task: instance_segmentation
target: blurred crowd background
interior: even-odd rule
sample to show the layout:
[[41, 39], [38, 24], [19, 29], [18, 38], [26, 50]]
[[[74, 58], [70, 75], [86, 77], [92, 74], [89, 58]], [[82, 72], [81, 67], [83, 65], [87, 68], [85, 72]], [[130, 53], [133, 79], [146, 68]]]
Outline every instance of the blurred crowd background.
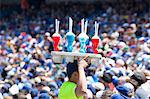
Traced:
[[[94, 22], [96, 21], [100, 24], [99, 33], [101, 40], [99, 47], [99, 52], [103, 57], [97, 66], [93, 64], [94, 62], [94, 58], [86, 69], [86, 73], [88, 84], [88, 97], [91, 99], [111, 99], [129, 99], [133, 98], [140, 99], [149, 99], [150, 95], [150, 21], [150, 4], [149, 0], [93, 0], [93, 2], [82, 2], [80, 0], [76, 2], [70, 1], [66, 1], [47, 3], [49, 0], [36, 0], [37, 2], [33, 0], [21, 0], [19, 4], [14, 3], [10, 4], [0, 2], [0, 73], [0, 99], [56, 99], [59, 93], [59, 89], [63, 82], [67, 80], [66, 67], [66, 61], [64, 60], [61, 65], [53, 63], [51, 52], [53, 49], [53, 40], [50, 38], [55, 31], [55, 19], [60, 20], [60, 33], [63, 38], [60, 45], [62, 51], [66, 50], [67, 43], [64, 37], [68, 30], [68, 18], [72, 16], [73, 22], [73, 32], [78, 36], [81, 30], [81, 19], [84, 18], [88, 20], [88, 28], [87, 33], [90, 38], [94, 35]], [[91, 40], [88, 41], [87, 48], [87, 52], [93, 53]], [[74, 45], [75, 52], [79, 49], [80, 45], [77, 38], [76, 39]]]

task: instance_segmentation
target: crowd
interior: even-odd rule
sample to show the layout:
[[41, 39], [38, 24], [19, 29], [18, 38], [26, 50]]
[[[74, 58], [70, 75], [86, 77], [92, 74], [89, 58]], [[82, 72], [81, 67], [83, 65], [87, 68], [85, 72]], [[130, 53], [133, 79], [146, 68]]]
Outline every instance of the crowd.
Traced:
[[[91, 60], [91, 64], [85, 69], [88, 85], [88, 97], [92, 99], [129, 99], [133, 98], [138, 99], [150, 99], [150, 17], [147, 8], [146, 4], [141, 2], [141, 0], [137, 0], [137, 2], [133, 2], [129, 0], [127, 3], [119, 3], [112, 5], [106, 2], [100, 6], [97, 4], [80, 4], [63, 4], [65, 5], [57, 4], [54, 6], [49, 6], [41, 3], [40, 9], [35, 9], [33, 5], [28, 9], [23, 11], [20, 13], [14, 11], [11, 15], [1, 18], [0, 23], [0, 99], [57, 99], [59, 93], [59, 89], [63, 82], [67, 81], [66, 67], [66, 63], [65, 58], [62, 64], [55, 64], [52, 59], [51, 52], [53, 49], [53, 41], [51, 37], [55, 30], [54, 19], [57, 18], [60, 20], [60, 33], [63, 39], [68, 30], [68, 17], [70, 16], [74, 19], [73, 31], [77, 37], [80, 32], [80, 20], [85, 17], [88, 21], [88, 34], [90, 38], [94, 35], [94, 21], [98, 22], [100, 26], [99, 32], [99, 36], [101, 40], [99, 47], [99, 54], [101, 54], [103, 58], [99, 60], [99, 65], [94, 65], [94, 59]], [[60, 45], [61, 50], [65, 50], [67, 44], [64, 38]], [[91, 41], [89, 39], [87, 51], [88, 52], [93, 54]], [[74, 49], [77, 50], [79, 47], [78, 39], [76, 38], [74, 45]], [[136, 7], [131, 7], [134, 5]]]

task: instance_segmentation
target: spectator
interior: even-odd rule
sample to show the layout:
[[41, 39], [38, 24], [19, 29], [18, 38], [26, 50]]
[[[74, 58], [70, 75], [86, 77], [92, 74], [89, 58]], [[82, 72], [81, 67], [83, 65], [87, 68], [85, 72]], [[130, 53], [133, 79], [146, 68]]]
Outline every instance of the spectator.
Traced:
[[[86, 81], [84, 69], [87, 65], [88, 64], [84, 61], [86, 60], [81, 60], [81, 62], [80, 60], [78, 64], [76, 60], [74, 63], [68, 63], [67, 66], [67, 73], [69, 80], [68, 82], [63, 83], [60, 89], [60, 91], [59, 98], [61, 99], [65, 99], [67, 97], [68, 99], [75, 98], [73, 99], [84, 98], [82, 97], [86, 96], [86, 90], [87, 92], [86, 85]], [[69, 93], [71, 94], [68, 94]]]
[[[76, 35], [76, 39], [74, 44], [74, 48], [75, 52], [79, 51], [80, 44], [77, 37], [79, 35], [81, 26], [80, 19], [85, 18], [89, 21], [88, 25], [88, 29], [87, 33], [90, 38], [87, 47], [88, 47], [87, 52], [89, 53], [93, 53], [91, 39], [94, 34], [94, 21], [97, 21], [100, 25], [99, 33], [98, 34], [100, 38], [100, 43], [98, 49], [99, 53], [102, 57], [99, 62], [95, 62], [93, 58], [90, 65], [85, 69], [86, 78], [87, 82], [87, 88], [90, 98], [104, 98], [106, 99], [111, 97], [132, 98], [138, 98], [147, 99], [149, 94], [149, 80], [145, 79], [144, 72], [146, 76], [150, 74], [150, 54], [150, 50], [149, 27], [150, 22], [149, 15], [149, 9], [147, 9], [149, 5], [148, 0], [129, 0], [122, 2], [122, 0], [112, 1], [111, 0], [105, 1], [100, 0], [91, 4], [86, 3], [76, 3], [68, 2], [64, 3], [46, 4], [40, 3], [35, 7], [33, 3], [29, 2], [31, 6], [25, 11], [20, 11], [20, 8], [16, 5], [9, 6], [1, 5], [0, 24], [0, 97], [7, 98], [38, 98], [40, 97], [57, 98], [60, 92], [60, 86], [65, 82], [69, 80], [66, 73], [67, 62], [64, 58], [62, 64], [55, 64], [52, 58], [51, 53], [54, 49], [53, 48], [53, 41], [51, 38], [54, 32], [54, 22], [55, 18], [60, 19], [60, 35], [63, 37], [61, 45], [62, 51], [66, 51], [66, 47], [67, 43], [64, 35], [68, 32], [68, 17], [71, 16], [74, 21], [73, 27], [73, 31]], [[135, 71], [139, 71], [141, 69], [143, 73], [136, 74]], [[126, 93], [121, 93], [124, 88]]]
[[135, 72], [131, 77], [130, 83], [134, 85], [136, 98], [148, 99], [150, 96], [149, 91], [150, 93], [149, 84], [150, 84], [149, 81], [147, 81], [145, 74], [142, 72]]

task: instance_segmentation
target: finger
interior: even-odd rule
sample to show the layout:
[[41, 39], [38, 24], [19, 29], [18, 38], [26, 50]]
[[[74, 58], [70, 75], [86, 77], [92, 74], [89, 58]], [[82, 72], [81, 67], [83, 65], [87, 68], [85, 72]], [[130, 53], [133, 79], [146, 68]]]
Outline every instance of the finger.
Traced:
[[78, 59], [79, 61], [84, 60], [86, 60], [89, 56], [87, 54], [86, 56], [82, 58], [83, 57], [78, 57]]
[[87, 55], [81, 60], [85, 60], [90, 56]]

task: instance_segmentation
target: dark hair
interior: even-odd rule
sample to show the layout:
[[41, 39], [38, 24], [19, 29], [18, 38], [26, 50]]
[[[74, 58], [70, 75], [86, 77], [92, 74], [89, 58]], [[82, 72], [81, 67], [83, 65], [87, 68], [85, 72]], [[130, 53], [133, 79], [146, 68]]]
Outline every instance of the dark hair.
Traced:
[[76, 59], [73, 63], [69, 62], [67, 65], [67, 71], [66, 69], [67, 73], [67, 75], [69, 79], [74, 72], [78, 72], [78, 63]]
[[111, 83], [112, 81], [112, 75], [106, 72], [104, 72], [102, 79], [104, 81], [108, 83]]

